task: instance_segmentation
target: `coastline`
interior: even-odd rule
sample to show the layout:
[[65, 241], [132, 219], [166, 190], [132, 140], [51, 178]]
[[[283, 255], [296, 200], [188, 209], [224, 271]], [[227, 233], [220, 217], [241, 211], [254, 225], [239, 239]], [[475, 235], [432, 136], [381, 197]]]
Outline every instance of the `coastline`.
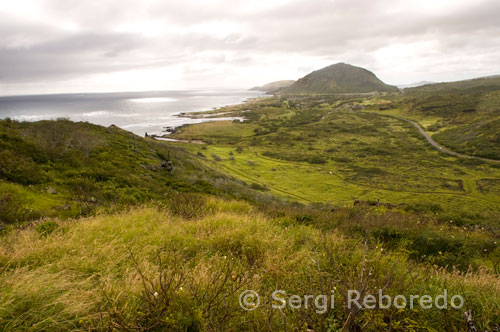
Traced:
[[[228, 116], [231, 115], [235, 115], [234, 110], [230, 109], [234, 106], [239, 106], [258, 100], [269, 97], [269, 96], [264, 95], [248, 98], [239, 103], [232, 104], [219, 107], [215, 107], [211, 110], [204, 111], [182, 112], [173, 115], [178, 118], [197, 120], [201, 120], [196, 122], [188, 122], [175, 126], [165, 126], [163, 131], [158, 135], [153, 134], [148, 136], [158, 139], [174, 142], [185, 142], [199, 144], [204, 144], [204, 142], [194, 142], [175, 139], [170, 137], [170, 136], [175, 134], [179, 129], [192, 125], [211, 122], [222, 121], [232, 121], [239, 120], [241, 123], [247, 119], [239, 114], [239, 116]], [[240, 110], [239, 113], [242, 113]]]
[[33, 122], [44, 120], [54, 120], [60, 118], [66, 118], [75, 122], [87, 122], [106, 127], [113, 125], [141, 136], [155, 134], [159, 136], [166, 134], [164, 130], [169, 127], [174, 128], [187, 124], [193, 124], [208, 121], [220, 121], [221, 115], [212, 115], [218, 112], [214, 110], [241, 103], [260, 97], [261, 93], [238, 89], [214, 89], [210, 90], [193, 90], [150, 92], [71, 94], [20, 96], [13, 98], [0, 98], [0, 118], [10, 118], [14, 120]]

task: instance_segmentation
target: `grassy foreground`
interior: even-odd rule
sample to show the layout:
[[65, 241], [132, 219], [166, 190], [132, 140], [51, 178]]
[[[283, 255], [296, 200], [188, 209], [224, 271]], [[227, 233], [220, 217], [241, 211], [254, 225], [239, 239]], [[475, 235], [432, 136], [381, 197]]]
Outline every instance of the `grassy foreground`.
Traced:
[[[114, 215], [105, 215], [63, 222], [44, 223], [4, 235], [0, 243], [0, 331], [305, 331], [307, 326], [317, 331], [465, 331], [462, 314], [465, 309], [472, 310], [480, 328], [493, 328], [500, 320], [500, 283], [497, 277], [485, 269], [458, 272], [416, 262], [402, 245], [392, 247], [371, 237], [352, 237], [347, 230], [352, 223], [365, 230], [385, 220], [385, 226], [402, 219], [384, 215], [377, 217], [360, 214], [357, 220], [355, 210], [320, 213], [286, 207], [260, 210], [245, 202], [206, 197], [193, 204], [193, 196], [162, 207], [139, 207]], [[353, 289], [375, 294], [382, 287], [385, 294], [397, 295], [426, 294], [434, 297], [448, 290], [449, 298], [456, 293], [464, 296], [466, 304], [464, 309], [426, 310], [419, 307], [401, 309], [349, 310], [346, 306], [346, 290]], [[313, 308], [272, 310], [271, 292], [277, 289], [285, 290], [287, 295], [328, 294], [334, 289], [335, 306], [318, 315]], [[246, 312], [238, 304], [239, 293], [249, 288], [261, 294], [260, 308]], [[450, 229], [450, 234], [459, 234], [459, 229]], [[348, 214], [353, 222], [343, 223]], [[336, 229], [329, 229], [324, 225], [337, 225]]]

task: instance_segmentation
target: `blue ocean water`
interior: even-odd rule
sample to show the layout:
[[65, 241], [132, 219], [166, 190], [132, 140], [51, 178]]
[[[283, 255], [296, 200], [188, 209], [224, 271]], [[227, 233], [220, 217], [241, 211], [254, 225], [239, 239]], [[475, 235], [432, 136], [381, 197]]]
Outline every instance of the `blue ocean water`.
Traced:
[[190, 119], [177, 116], [179, 113], [210, 110], [222, 106], [240, 103], [248, 99], [260, 96], [261, 92], [242, 90], [185, 90], [183, 91], [135, 92], [111, 93], [93, 93], [69, 94], [17, 96], [0, 97], [0, 118], [9, 118], [21, 121], [34, 121], [59, 118], [63, 117], [75, 121], [84, 121], [105, 126], [112, 124], [142, 136], [146, 132], [150, 134], [162, 134], [165, 127], [175, 127], [188, 123], [200, 123], [208, 119]]

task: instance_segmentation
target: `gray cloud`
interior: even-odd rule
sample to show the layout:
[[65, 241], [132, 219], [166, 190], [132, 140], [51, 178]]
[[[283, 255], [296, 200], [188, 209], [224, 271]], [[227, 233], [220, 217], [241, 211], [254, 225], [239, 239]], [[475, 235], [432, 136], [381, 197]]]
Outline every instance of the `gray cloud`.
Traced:
[[[229, 85], [247, 86], [273, 79], [295, 78], [323, 65], [338, 61], [352, 62], [372, 70], [390, 83], [402, 83], [417, 80], [453, 80], [500, 72], [500, 43], [499, 2], [495, 0], [469, 1], [410, 1], [326, 0], [294, 0], [277, 2], [230, 0], [194, 1], [170, 1], [103, 0], [99, 1], [43, 0], [31, 2], [33, 8], [29, 15], [8, 3], [0, 4], [0, 95], [3, 88], [10, 93], [21, 92], [28, 81], [31, 90], [39, 83], [54, 82], [54, 88], [60, 88], [63, 81], [70, 81], [76, 90], [79, 80], [94, 80], [98, 90], [100, 82], [108, 88], [113, 87], [115, 75], [131, 72], [153, 77], [156, 71], [176, 72], [175, 86], [189, 86], [225, 83]], [[162, 88], [169, 88], [167, 80], [161, 80]]]

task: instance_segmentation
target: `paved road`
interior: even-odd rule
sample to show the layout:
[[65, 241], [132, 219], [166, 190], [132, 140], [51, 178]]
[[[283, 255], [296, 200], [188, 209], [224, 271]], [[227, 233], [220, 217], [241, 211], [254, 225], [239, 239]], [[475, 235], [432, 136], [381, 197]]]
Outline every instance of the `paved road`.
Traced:
[[417, 122], [407, 119], [395, 116], [390, 116], [400, 120], [405, 121], [413, 125], [426, 139], [430, 144], [440, 151], [447, 154], [459, 157], [471, 159], [476, 159], [484, 161], [491, 162], [500, 163], [500, 160], [498, 160], [468, 155], [456, 152], [448, 149], [442, 146], [432, 139], [432, 138]]

